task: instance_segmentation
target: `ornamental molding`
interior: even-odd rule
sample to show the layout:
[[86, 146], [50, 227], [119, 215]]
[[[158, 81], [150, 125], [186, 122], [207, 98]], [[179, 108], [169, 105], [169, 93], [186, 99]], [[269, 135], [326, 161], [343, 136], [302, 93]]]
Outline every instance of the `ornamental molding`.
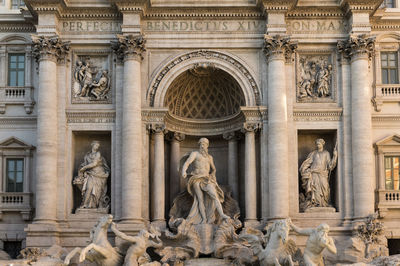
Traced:
[[67, 122], [68, 123], [114, 123], [116, 115], [115, 111], [109, 112], [77, 112], [70, 111], [66, 112]]
[[142, 121], [146, 123], [147, 124], [157, 124], [164, 123], [164, 119], [166, 115], [168, 112], [168, 108], [149, 108], [147, 109], [142, 109]]
[[295, 109], [292, 116], [294, 121], [341, 121], [343, 113], [343, 112], [342, 108], [338, 108], [330, 110], [322, 109]]
[[169, 61], [169, 63], [160, 70], [153, 80], [150, 86], [147, 96], [148, 102], [149, 100], [149, 105], [153, 107], [155, 103], [155, 97], [160, 85], [168, 74], [178, 66], [184, 64], [188, 61], [192, 59], [201, 59], [205, 61], [205, 62], [215, 60], [214, 62], [222, 61], [226, 63], [232, 67], [236, 71], [240, 73], [246, 80], [250, 86], [255, 100], [255, 104], [258, 105], [261, 103], [261, 97], [258, 86], [253, 76], [247, 68], [243, 64], [233, 57], [227, 54], [216, 51], [208, 50], [199, 50], [183, 54]]
[[303, 8], [298, 10], [294, 10], [287, 13], [287, 18], [313, 18], [317, 17], [326, 18], [343, 18], [345, 15], [343, 11], [337, 8], [333, 7], [327, 7], [329, 8], [323, 7], [306, 7], [308, 8]]
[[28, 24], [0, 24], [0, 32], [30, 32], [28, 33], [36, 32], [36, 30], [35, 26]]
[[54, 60], [64, 60], [68, 54], [70, 47], [70, 42], [64, 42], [57, 36], [50, 36], [52, 37], [43, 36], [31, 35], [33, 44], [32, 53], [37, 62], [43, 59]]
[[[375, 122], [396, 122], [400, 121], [400, 115], [373, 115], [372, 117], [372, 121]], [[393, 125], [397, 127], [399, 126], [395, 125]]]
[[113, 41], [111, 42], [112, 46], [112, 48], [116, 54], [118, 59], [121, 60], [127, 60], [132, 59], [140, 61], [143, 60], [143, 56], [145, 51], [146, 51], [145, 46], [146, 40], [145, 40], [143, 35], [121, 35], [117, 34], [117, 41]]
[[37, 119], [38, 118], [29, 116], [30, 117], [6, 117], [0, 118], [0, 127], [4, 129], [35, 129], [37, 126]]

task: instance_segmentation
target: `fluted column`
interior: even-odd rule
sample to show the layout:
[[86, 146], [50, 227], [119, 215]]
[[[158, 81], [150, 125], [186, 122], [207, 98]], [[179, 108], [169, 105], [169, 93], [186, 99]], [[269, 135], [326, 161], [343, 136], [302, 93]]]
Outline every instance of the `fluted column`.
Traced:
[[152, 196], [151, 200], [151, 204], [152, 222], [161, 223], [165, 223], [165, 178], [164, 155], [164, 140], [165, 126], [160, 124], [155, 124], [151, 126], [154, 139], [154, 168], [152, 180], [151, 184], [151, 192]]
[[290, 58], [297, 45], [291, 42], [289, 37], [282, 37], [278, 36], [272, 37], [265, 34], [265, 44], [264, 48], [268, 61], [268, 88], [267, 92], [268, 104], [268, 159], [269, 197], [270, 219], [288, 218], [289, 214], [289, 195], [288, 172], [288, 133], [287, 124], [288, 120], [287, 115], [287, 94], [285, 70], [285, 60]]
[[374, 173], [373, 168], [374, 162], [373, 158], [372, 141], [371, 101], [371, 80], [369, 76], [369, 62], [373, 52], [375, 39], [364, 35], [351, 36], [347, 42], [338, 42], [338, 47], [340, 51], [344, 52], [344, 55], [351, 59], [351, 112], [352, 152], [354, 211], [354, 218], [362, 218], [374, 213]]
[[255, 132], [259, 127], [259, 125], [255, 123], [245, 123], [242, 130], [245, 134], [245, 210], [245, 222], [250, 225], [257, 222], [257, 191], [256, 168], [256, 162], [255, 139]]
[[69, 50], [69, 43], [63, 42], [56, 36], [49, 37], [39, 36], [32, 36], [33, 46], [32, 52], [39, 64], [39, 85], [37, 101], [37, 151], [36, 174], [36, 214], [35, 219], [36, 223], [52, 223], [56, 222], [57, 205], [57, 146], [58, 148], [57, 135], [58, 120], [57, 111], [57, 73], [57, 60], [65, 58]]
[[170, 200], [171, 206], [174, 199], [178, 194], [179, 192], [185, 188], [185, 184], [184, 179], [180, 177], [179, 172], [180, 150], [180, 142], [184, 140], [185, 136], [185, 135], [181, 133], [176, 132], [171, 135], [170, 144], [171, 144], [170, 159]]
[[126, 223], [142, 223], [142, 182], [143, 184], [142, 175], [142, 143], [141, 94], [141, 63], [145, 49], [144, 47], [145, 41], [141, 35], [136, 36], [128, 35], [118, 35], [118, 42], [113, 42], [113, 48], [119, 58], [124, 60], [123, 89], [123, 94], [122, 109], [123, 111], [122, 124], [122, 205], [121, 220]]
[[236, 133], [234, 132], [228, 132], [230, 133], [225, 133], [223, 134], [223, 138], [228, 141], [228, 184], [231, 186], [232, 190], [232, 197], [237, 200], [239, 200], [238, 195], [239, 197], [238, 188], [238, 137]]

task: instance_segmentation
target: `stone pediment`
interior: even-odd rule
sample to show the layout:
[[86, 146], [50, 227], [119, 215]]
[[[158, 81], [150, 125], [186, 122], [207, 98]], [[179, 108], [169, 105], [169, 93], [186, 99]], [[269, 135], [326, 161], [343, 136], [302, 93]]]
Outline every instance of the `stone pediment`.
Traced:
[[11, 137], [1, 142], [0, 143], [0, 149], [21, 149], [34, 149], [35, 147], [26, 143], [19, 139], [15, 137]]
[[400, 135], [396, 134], [389, 136], [381, 140], [376, 142], [375, 145], [376, 147], [391, 146], [400, 146]]

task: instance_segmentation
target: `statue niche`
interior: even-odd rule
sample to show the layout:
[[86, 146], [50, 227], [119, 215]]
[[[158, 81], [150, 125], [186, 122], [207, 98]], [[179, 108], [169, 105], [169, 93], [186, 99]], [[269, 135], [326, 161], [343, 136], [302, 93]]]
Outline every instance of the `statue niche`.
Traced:
[[316, 149], [308, 153], [306, 157], [302, 162], [299, 168], [302, 192], [300, 195], [300, 210], [304, 212], [317, 212], [324, 211], [333, 212], [336, 210], [332, 207], [331, 196], [331, 186], [332, 184], [331, 179], [332, 173], [336, 166], [337, 162], [337, 140], [333, 149], [332, 158], [328, 151], [324, 148], [325, 144], [325, 140], [322, 138], [316, 138], [315, 143]]
[[78, 175], [73, 180], [73, 184], [78, 187], [81, 193], [82, 199], [80, 206], [78, 210], [85, 209], [96, 209], [102, 212], [108, 213], [110, 197], [107, 194], [107, 182], [110, 175], [110, 168], [105, 159], [101, 154], [99, 150], [100, 146], [100, 141], [92, 141], [91, 146], [91, 151], [87, 152], [78, 170]]

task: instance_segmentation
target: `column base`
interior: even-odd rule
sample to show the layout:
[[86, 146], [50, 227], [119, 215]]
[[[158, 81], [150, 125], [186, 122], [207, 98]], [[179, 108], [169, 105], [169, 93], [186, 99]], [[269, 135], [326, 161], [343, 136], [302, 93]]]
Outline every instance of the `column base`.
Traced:
[[53, 223], [45, 223], [45, 220], [40, 220], [40, 222], [35, 222], [32, 224], [28, 224], [24, 231], [27, 233], [26, 240], [26, 247], [35, 247], [46, 248], [50, 247], [55, 244], [60, 245], [60, 239], [59, 237], [60, 229], [58, 225], [55, 221], [50, 221]]

